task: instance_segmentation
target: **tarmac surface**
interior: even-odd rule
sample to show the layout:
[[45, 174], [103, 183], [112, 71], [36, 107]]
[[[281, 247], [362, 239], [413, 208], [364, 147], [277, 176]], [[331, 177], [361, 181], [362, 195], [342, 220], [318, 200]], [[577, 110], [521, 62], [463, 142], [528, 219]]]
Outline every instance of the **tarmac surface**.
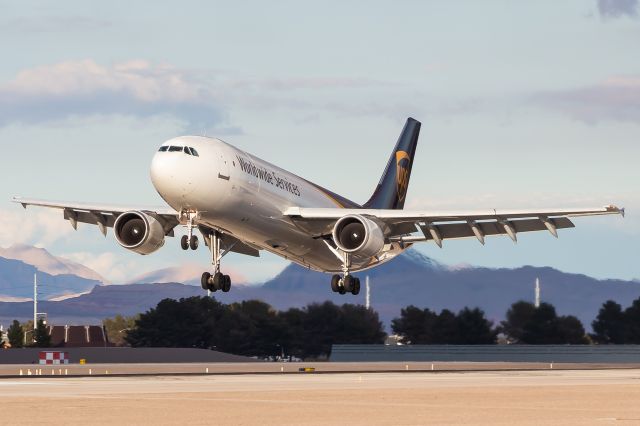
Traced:
[[175, 376], [63, 377], [36, 376], [0, 379], [0, 399], [2, 403], [2, 420], [12, 424], [162, 424], [356, 424], [420, 425], [425, 424], [579, 424], [640, 424], [640, 369], [574, 370], [555, 370], [497, 371], [292, 374], [208, 374]]
[[309, 368], [315, 373], [358, 373], [411, 372], [482, 371], [520, 370], [558, 370], [629, 369], [633, 368], [640, 369], [640, 364], [568, 363], [486, 362], [294, 362], [290, 363], [274, 362], [251, 362], [247, 363], [235, 362], [223, 363], [140, 363], [136, 364], [104, 363], [70, 364], [62, 365], [14, 364], [0, 365], [0, 377], [47, 376], [51, 377], [68, 376], [143, 375], [159, 376], [164, 375], [236, 374], [280, 374], [284, 373], [299, 374], [300, 369]]

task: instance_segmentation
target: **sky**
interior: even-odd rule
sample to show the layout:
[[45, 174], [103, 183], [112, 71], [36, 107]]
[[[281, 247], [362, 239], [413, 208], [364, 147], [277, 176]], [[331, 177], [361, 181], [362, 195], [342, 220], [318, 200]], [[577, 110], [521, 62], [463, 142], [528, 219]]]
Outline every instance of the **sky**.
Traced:
[[[445, 264], [494, 267], [547, 266], [602, 278], [640, 279], [640, 166], [640, 14], [639, 0], [607, 0], [516, 2], [506, 1], [328, 1], [218, 2], [214, 1], [148, 2], [38, 1], [0, 1], [0, 218], [0, 246], [31, 243], [95, 269], [116, 284], [156, 269], [178, 266], [209, 268], [207, 251], [181, 252], [178, 239], [169, 238], [162, 250], [145, 257], [119, 248], [111, 233], [104, 239], [95, 227], [81, 224], [75, 232], [59, 212], [23, 208], [10, 202], [12, 196], [118, 204], [163, 205], [148, 177], [151, 157], [163, 141], [182, 134], [213, 135], [360, 203], [372, 193], [406, 118], [410, 115], [423, 123], [405, 208], [430, 209], [589, 207], [613, 203], [627, 208], [627, 217], [576, 218], [576, 230], [561, 230], [558, 241], [546, 232], [520, 236], [515, 246], [508, 238], [491, 238], [483, 248], [476, 240], [446, 241], [442, 250], [433, 244], [419, 245], [419, 251]], [[258, 259], [232, 254], [224, 258], [223, 268], [239, 282], [259, 283], [277, 274], [288, 263], [268, 253]]]

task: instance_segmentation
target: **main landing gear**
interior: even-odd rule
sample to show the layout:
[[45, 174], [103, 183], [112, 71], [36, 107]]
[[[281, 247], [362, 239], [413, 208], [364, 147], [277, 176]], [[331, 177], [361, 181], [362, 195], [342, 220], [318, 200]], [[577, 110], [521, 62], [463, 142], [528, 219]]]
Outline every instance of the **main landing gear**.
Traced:
[[334, 274], [331, 279], [331, 287], [332, 291], [341, 294], [345, 294], [348, 292], [354, 295], [358, 295], [360, 291], [360, 279], [351, 275], [346, 275], [343, 277], [337, 274]]
[[354, 295], [358, 295], [360, 291], [360, 279], [349, 274], [349, 272], [351, 265], [351, 257], [350, 253], [342, 252], [342, 264], [343, 276], [336, 274], [331, 277], [331, 290], [340, 294], [345, 294], [348, 292]]
[[187, 213], [188, 217], [187, 226], [186, 224], [188, 234], [181, 237], [181, 247], [184, 251], [190, 248], [192, 250], [196, 250], [199, 244], [198, 237], [192, 233], [195, 226], [194, 223], [195, 214], [191, 213]]
[[208, 244], [211, 254], [211, 259], [214, 269], [214, 273], [206, 272], [203, 273], [201, 279], [201, 285], [204, 290], [208, 290], [214, 292], [221, 289], [224, 292], [228, 292], [231, 287], [231, 280], [229, 275], [225, 275], [220, 272], [220, 263], [221, 259], [229, 250], [222, 252], [220, 250], [220, 235], [216, 230], [213, 233], [209, 235]]

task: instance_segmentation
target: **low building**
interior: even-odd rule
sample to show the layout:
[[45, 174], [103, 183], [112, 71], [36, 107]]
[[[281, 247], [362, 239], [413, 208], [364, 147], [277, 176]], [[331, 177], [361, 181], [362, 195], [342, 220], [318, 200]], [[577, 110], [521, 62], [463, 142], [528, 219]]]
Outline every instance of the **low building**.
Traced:
[[50, 326], [48, 327], [51, 338], [51, 347], [100, 347], [115, 346], [109, 342], [106, 331], [103, 326], [95, 325], [85, 325], [75, 326], [65, 325], [63, 326]]

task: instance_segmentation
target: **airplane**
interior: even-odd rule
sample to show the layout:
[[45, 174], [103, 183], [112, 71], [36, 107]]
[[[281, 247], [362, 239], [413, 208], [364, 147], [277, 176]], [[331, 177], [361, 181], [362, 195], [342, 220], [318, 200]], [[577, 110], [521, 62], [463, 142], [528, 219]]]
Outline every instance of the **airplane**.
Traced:
[[199, 136], [180, 136], [164, 142], [151, 160], [150, 177], [156, 190], [169, 207], [151, 208], [51, 201], [14, 197], [13, 201], [25, 207], [30, 205], [60, 209], [75, 230], [79, 222], [97, 225], [104, 237], [112, 227], [117, 242], [124, 248], [143, 255], [151, 254], [162, 247], [166, 237], [173, 237], [175, 228], [181, 224], [187, 231], [179, 240], [183, 250], [198, 248], [199, 242], [195, 229], [200, 232], [211, 254], [212, 272], [202, 273], [201, 285], [204, 290], [229, 292], [231, 285], [231, 278], [221, 272], [221, 260], [229, 251], [257, 257], [263, 249], [310, 269], [333, 274], [330, 281], [333, 293], [358, 295], [361, 281], [352, 274], [387, 262], [418, 242], [432, 242], [441, 248], [446, 239], [475, 238], [484, 246], [486, 236], [506, 235], [516, 243], [519, 232], [547, 231], [557, 238], [559, 229], [574, 227], [570, 217], [594, 215], [624, 214], [624, 209], [611, 205], [600, 208], [568, 209], [451, 211], [403, 210], [421, 126], [419, 121], [408, 118], [370, 200], [361, 205], [237, 148], [219, 139]]

